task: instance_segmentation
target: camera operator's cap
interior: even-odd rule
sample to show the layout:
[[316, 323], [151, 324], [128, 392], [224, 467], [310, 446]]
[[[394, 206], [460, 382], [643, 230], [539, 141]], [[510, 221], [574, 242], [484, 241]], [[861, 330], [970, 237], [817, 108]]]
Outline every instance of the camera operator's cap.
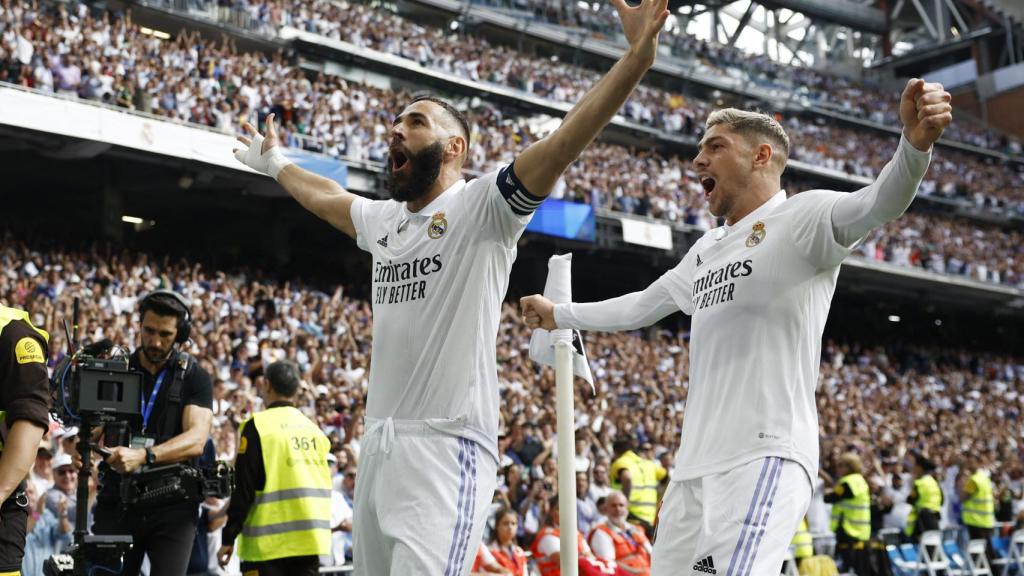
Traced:
[[72, 457], [68, 454], [62, 452], [55, 456], [52, 461], [52, 469], [56, 470], [61, 468], [61, 467], [73, 465]]

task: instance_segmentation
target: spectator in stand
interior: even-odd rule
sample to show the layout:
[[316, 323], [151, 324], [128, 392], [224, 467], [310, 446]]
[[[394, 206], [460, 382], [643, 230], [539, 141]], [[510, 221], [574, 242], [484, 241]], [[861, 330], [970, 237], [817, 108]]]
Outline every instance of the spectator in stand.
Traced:
[[493, 540], [490, 547], [490, 552], [500, 566], [513, 576], [528, 576], [526, 552], [516, 543], [516, 537], [518, 530], [518, 515], [514, 509], [502, 508], [495, 514], [495, 521], [496, 527]]
[[54, 486], [47, 491], [44, 496], [46, 508], [56, 516], [60, 517], [61, 508], [66, 512], [73, 531], [75, 525], [76, 515], [78, 470], [74, 465], [70, 453], [60, 453], [52, 459], [54, 479]]
[[645, 576], [650, 574], [651, 546], [643, 528], [639, 525], [628, 522], [629, 502], [621, 491], [613, 491], [606, 499], [604, 509], [608, 516], [604, 522], [597, 524], [590, 533], [589, 544], [595, 555], [623, 568], [630, 574], [637, 574]]

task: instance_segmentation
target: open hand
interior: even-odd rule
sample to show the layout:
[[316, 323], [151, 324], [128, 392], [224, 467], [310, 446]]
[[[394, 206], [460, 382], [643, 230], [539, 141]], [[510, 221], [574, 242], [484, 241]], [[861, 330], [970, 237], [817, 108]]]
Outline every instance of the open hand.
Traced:
[[639, 6], [631, 7], [623, 0], [612, 0], [613, 5], [618, 13], [623, 26], [623, 30], [633, 53], [640, 57], [650, 65], [654, 62], [656, 54], [659, 34], [663, 27], [670, 13], [667, 8], [668, 0], [642, 0]]
[[291, 162], [280, 151], [280, 143], [274, 122], [274, 116], [273, 112], [266, 117], [266, 134], [261, 134], [249, 121], [243, 122], [243, 129], [250, 137], [240, 136], [236, 139], [246, 147], [233, 149], [233, 153], [236, 159], [254, 170], [268, 175], [276, 179], [279, 172]]
[[934, 142], [938, 140], [945, 129], [952, 121], [951, 95], [939, 83], [927, 83], [922, 79], [915, 78], [910, 80], [902, 94], [900, 104], [900, 116], [904, 126], [904, 135], [915, 148], [922, 151], [928, 151]]
[[556, 330], [557, 326], [554, 319], [554, 303], [548, 299], [537, 294], [521, 298], [520, 302], [523, 319], [531, 329], [540, 328], [547, 330]]

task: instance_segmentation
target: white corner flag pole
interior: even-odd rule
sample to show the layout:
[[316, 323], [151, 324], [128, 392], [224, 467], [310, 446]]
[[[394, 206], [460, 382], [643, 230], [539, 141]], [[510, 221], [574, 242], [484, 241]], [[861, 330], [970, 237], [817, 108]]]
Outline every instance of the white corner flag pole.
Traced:
[[572, 330], [555, 330], [552, 334], [555, 345], [556, 410], [557, 420], [558, 476], [560, 548], [560, 566], [562, 576], [578, 576], [576, 473], [575, 475], [575, 435]]
[[[575, 455], [574, 376], [579, 376], [593, 386], [593, 376], [587, 362], [581, 339], [578, 350], [574, 348], [574, 331], [570, 329], [547, 330], [536, 328], [531, 336], [529, 355], [538, 364], [555, 367], [556, 389], [557, 441], [560, 548], [560, 567], [562, 576], [578, 576], [577, 513]], [[550, 257], [548, 275], [543, 295], [556, 304], [571, 302], [571, 254]]]

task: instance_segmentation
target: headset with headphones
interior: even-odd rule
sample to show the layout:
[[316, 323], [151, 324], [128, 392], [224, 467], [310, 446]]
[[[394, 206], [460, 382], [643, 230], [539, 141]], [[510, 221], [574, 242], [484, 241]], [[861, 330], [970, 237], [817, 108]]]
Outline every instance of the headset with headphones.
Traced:
[[183, 296], [173, 290], [159, 289], [150, 292], [143, 297], [139, 304], [140, 313], [144, 315], [147, 309], [151, 309], [152, 305], [148, 302], [154, 297], [161, 296], [171, 298], [181, 305], [182, 313], [178, 321], [175, 342], [181, 344], [189, 340], [191, 329], [191, 302]]

